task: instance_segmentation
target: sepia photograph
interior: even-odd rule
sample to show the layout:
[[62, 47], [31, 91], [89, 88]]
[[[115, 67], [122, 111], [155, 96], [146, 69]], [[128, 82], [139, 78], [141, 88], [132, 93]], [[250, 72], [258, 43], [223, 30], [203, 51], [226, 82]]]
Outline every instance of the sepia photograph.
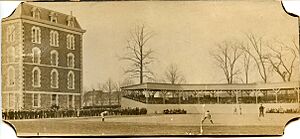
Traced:
[[300, 117], [300, 80], [299, 17], [286, 11], [281, 1], [274, 0], [236, 1], [219, 0], [215, 1], [117, 1], [45, 2], [21, 2], [10, 15], [1, 19], [1, 76], [2, 120], [11, 125], [19, 137], [54, 136], [145, 137], [186, 136], [206, 136], [235, 135], [242, 136], [283, 135], [285, 127], [292, 119]]

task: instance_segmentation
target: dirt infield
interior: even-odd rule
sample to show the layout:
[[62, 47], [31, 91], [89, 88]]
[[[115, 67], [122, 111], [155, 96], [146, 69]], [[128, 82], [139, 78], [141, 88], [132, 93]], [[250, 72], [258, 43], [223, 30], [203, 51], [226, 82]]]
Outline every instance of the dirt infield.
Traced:
[[[42, 119], [18, 120], [10, 121], [16, 128], [18, 136], [24, 136], [31, 135], [29, 136], [64, 135], [94, 135], [98, 136], [123, 135], [123, 136], [132, 135], [196, 135], [200, 134], [200, 126], [202, 115], [198, 114], [185, 114], [181, 115], [154, 115], [132, 116], [111, 116], [106, 117], [105, 122], [101, 122], [101, 117], [95, 117], [74, 118], [60, 119]], [[287, 122], [294, 117], [299, 117], [299, 114], [266, 114], [266, 116], [262, 118], [258, 118], [257, 115], [244, 115], [222, 114], [213, 114], [213, 119], [216, 124], [210, 124], [209, 121], [205, 121], [203, 125], [203, 135], [218, 135], [222, 134], [229, 135], [247, 135], [251, 134], [256, 135], [282, 135], [284, 127]]]

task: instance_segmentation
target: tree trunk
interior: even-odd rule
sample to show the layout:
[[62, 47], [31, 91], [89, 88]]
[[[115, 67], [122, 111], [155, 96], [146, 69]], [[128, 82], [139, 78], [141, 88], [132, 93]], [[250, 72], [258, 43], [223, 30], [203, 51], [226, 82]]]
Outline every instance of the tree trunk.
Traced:
[[141, 57], [140, 62], [140, 84], [144, 83], [143, 82], [143, 48], [141, 45], [140, 50], [140, 56], [141, 54], [140, 59]]

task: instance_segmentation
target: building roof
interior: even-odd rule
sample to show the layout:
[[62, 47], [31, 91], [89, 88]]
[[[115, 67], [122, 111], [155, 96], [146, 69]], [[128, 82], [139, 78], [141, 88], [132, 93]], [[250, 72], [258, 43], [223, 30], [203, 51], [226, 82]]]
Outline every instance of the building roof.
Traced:
[[300, 81], [296, 81], [298, 82], [293, 82], [275, 83], [257, 84], [259, 83], [245, 84], [178, 84], [158, 83], [146, 83], [133, 85], [121, 87], [122, 90], [140, 90], [159, 91], [224, 91], [241, 90], [245, 91], [260, 90], [269, 90], [278, 89], [285, 90], [290, 89], [299, 88], [300, 84]]
[[[7, 17], [2, 19], [2, 22], [21, 18], [22, 19], [26, 19], [35, 21], [43, 23], [48, 24], [55, 26], [66, 28], [72, 30], [84, 33], [86, 31], [82, 29], [77, 20], [76, 17], [72, 16], [71, 14], [69, 15], [55, 11], [48, 9], [32, 5], [26, 2], [23, 2], [19, 4], [19, 5], [13, 12], [10, 16]], [[35, 10], [39, 10], [40, 12], [40, 19], [36, 19], [32, 17], [32, 11]], [[57, 17], [57, 23], [54, 23], [50, 21], [50, 16], [51, 14], [55, 14]], [[67, 26], [67, 20], [69, 19], [72, 18], [74, 22], [74, 26], [73, 27], [69, 26]]]

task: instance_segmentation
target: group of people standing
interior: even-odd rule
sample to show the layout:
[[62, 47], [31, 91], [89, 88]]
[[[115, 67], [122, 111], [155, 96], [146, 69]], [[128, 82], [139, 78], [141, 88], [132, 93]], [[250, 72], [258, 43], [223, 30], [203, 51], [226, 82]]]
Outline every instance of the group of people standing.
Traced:
[[[233, 114], [239, 115], [237, 114], [242, 115], [242, 107], [240, 104], [238, 107], [234, 107], [234, 109]], [[264, 111], [265, 107], [261, 104], [258, 109], [259, 111], [259, 117], [264, 117]]]
[[[204, 112], [204, 115], [201, 121], [202, 125], [206, 119], [210, 121], [211, 124], [214, 124], [212, 117], [212, 115], [210, 111], [208, 110]], [[265, 116], [265, 112], [264, 111], [265, 107], [261, 104], [258, 109], [259, 113], [258, 117], [263, 117]], [[239, 107], [239, 112], [237, 107], [234, 107], [234, 114], [238, 114], [242, 115], [242, 108], [240, 104]]]
[[[81, 109], [44, 109], [36, 110], [38, 109], [22, 110], [18, 111], [8, 110], [2, 112], [2, 118], [5, 120], [29, 119], [53, 118], [77, 117], [101, 116], [107, 114], [114, 115], [138, 115], [147, 114], [147, 109], [145, 108], [139, 108], [135, 107], [137, 108], [101, 108]], [[104, 114], [100, 113], [105, 112]]]
[[239, 115], [237, 114], [242, 115], [242, 109], [241, 105], [239, 105], [238, 109], [235, 105], [234, 110], [233, 114]]

